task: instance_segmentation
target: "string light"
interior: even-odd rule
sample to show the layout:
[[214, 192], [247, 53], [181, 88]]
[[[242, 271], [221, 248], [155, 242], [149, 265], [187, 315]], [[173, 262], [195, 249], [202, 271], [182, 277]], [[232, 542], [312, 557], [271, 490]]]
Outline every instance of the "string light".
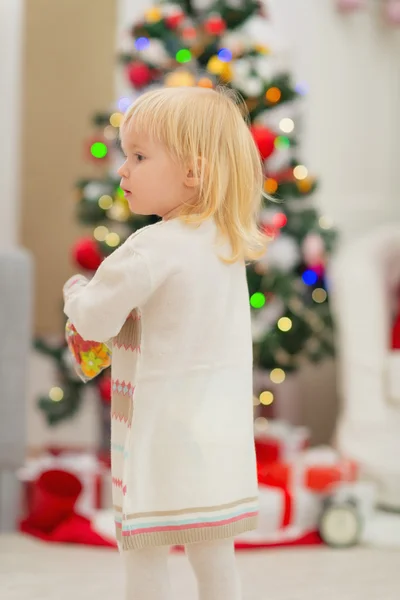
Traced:
[[101, 209], [102, 208], [104, 210], [108, 210], [113, 204], [113, 199], [111, 196], [107, 195], [104, 195], [99, 198], [98, 203]]
[[288, 137], [284, 136], [278, 136], [275, 140], [274, 144], [277, 149], [286, 149], [290, 147], [291, 145], [290, 139]]
[[113, 127], [118, 128], [120, 127], [122, 120], [124, 115], [120, 112], [114, 112], [110, 117], [110, 123]]
[[296, 179], [301, 180], [303, 180], [307, 178], [308, 176], [308, 169], [303, 165], [299, 165], [294, 168], [293, 173]]
[[119, 110], [123, 113], [127, 110], [131, 103], [131, 101], [130, 99], [126, 97], [121, 97], [118, 102], [118, 106]]
[[97, 227], [96, 227], [93, 233], [93, 237], [98, 241], [103, 242], [106, 238], [109, 233], [109, 231], [107, 227], [103, 226], [99, 226]]
[[272, 370], [270, 374], [270, 378], [273, 383], [278, 384], [282, 383], [285, 379], [286, 375], [283, 369], [279, 368], [276, 368]]
[[284, 227], [287, 223], [288, 220], [286, 215], [283, 213], [277, 213], [273, 216], [272, 221], [272, 223], [275, 227], [280, 228]]
[[107, 155], [108, 151], [107, 145], [102, 142], [96, 142], [94, 143], [93, 143], [90, 149], [92, 155], [96, 158], [103, 158]]
[[113, 232], [112, 232], [106, 235], [105, 242], [108, 246], [113, 247], [117, 247], [120, 243], [120, 237], [117, 233]]
[[135, 46], [136, 50], [141, 51], [148, 47], [150, 45], [150, 41], [148, 38], [144, 37], [140, 37], [135, 40]]
[[315, 285], [316, 281], [317, 283], [318, 278], [317, 274], [312, 269], [308, 269], [304, 271], [302, 275], [302, 279], [305, 284], [309, 286]]
[[267, 91], [265, 95], [268, 102], [273, 103], [278, 103], [281, 98], [282, 94], [278, 87], [272, 87], [267, 90]]
[[323, 229], [327, 230], [332, 228], [333, 226], [333, 222], [332, 218], [326, 215], [324, 215], [319, 218], [319, 226]]
[[280, 129], [284, 132], [287, 133], [291, 133], [294, 129], [294, 122], [292, 119], [288, 118], [284, 118], [280, 121], [279, 125]]
[[49, 398], [54, 402], [60, 402], [64, 397], [64, 391], [59, 387], [54, 387], [50, 389], [49, 394]]
[[261, 308], [265, 305], [266, 299], [264, 294], [260, 292], [253, 293], [250, 299], [250, 303], [253, 308], [257, 308], [257, 309]]
[[177, 62], [182, 63], [190, 62], [190, 61], [192, 57], [190, 50], [186, 49], [180, 49], [176, 54], [176, 58]]
[[211, 79], [205, 77], [198, 80], [197, 84], [198, 87], [209, 88], [213, 88], [214, 86], [212, 81], [211, 80]]
[[312, 293], [312, 299], [317, 303], [323, 303], [327, 298], [327, 291], [322, 288], [316, 288]]
[[253, 405], [256, 406], [260, 405], [260, 401], [258, 397], [257, 396], [253, 396]]
[[110, 125], [108, 126], [106, 126], [103, 133], [105, 138], [110, 141], [115, 140], [118, 135], [118, 132], [115, 127], [114, 127]]
[[255, 431], [261, 433], [266, 431], [268, 427], [268, 420], [264, 417], [257, 417], [254, 421], [254, 427]]
[[312, 178], [308, 177], [302, 180], [298, 180], [296, 183], [298, 188], [301, 193], [307, 193], [311, 191], [313, 185], [313, 181]]
[[272, 392], [270, 391], [264, 391], [260, 394], [259, 399], [261, 404], [265, 406], [268, 406], [272, 404], [274, 400], [274, 396]]
[[277, 324], [278, 330], [279, 328], [282, 332], [286, 332], [289, 331], [292, 327], [292, 321], [290, 318], [286, 317], [282, 317], [278, 320]]
[[225, 48], [221, 48], [218, 53], [218, 57], [221, 61], [226, 62], [230, 62], [232, 59], [232, 53], [229, 49]]
[[154, 7], [145, 11], [145, 18], [148, 23], [155, 23], [161, 20], [162, 16], [162, 14], [161, 10], [155, 7]]
[[307, 83], [305, 82], [298, 82], [295, 86], [295, 91], [300, 95], [306, 95], [309, 91], [309, 87]]
[[264, 191], [269, 194], [273, 194], [277, 191], [278, 187], [278, 183], [275, 179], [271, 178], [267, 178], [264, 182]]

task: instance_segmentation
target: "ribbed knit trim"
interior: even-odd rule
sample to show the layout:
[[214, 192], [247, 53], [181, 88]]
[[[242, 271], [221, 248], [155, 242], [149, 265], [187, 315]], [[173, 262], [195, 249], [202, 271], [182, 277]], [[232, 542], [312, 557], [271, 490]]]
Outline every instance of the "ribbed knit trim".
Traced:
[[184, 545], [199, 542], [223, 539], [234, 537], [247, 531], [253, 530], [257, 528], [257, 513], [234, 522], [223, 525], [197, 528], [188, 528], [183, 530], [167, 531], [121, 536], [121, 529], [117, 529], [117, 539], [121, 544], [122, 551], [137, 550], [146, 547], [150, 547], [168, 545]]

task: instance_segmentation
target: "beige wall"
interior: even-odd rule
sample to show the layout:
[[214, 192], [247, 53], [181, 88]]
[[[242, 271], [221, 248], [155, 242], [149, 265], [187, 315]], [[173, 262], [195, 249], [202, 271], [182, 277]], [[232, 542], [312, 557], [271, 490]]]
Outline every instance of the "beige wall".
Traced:
[[97, 111], [106, 110], [114, 99], [116, 0], [26, 0], [24, 67], [22, 206], [21, 243], [33, 252], [36, 264], [35, 326], [36, 334], [59, 333], [62, 322], [61, 288], [65, 280], [74, 270], [69, 258], [71, 244], [85, 231], [76, 223], [74, 212], [76, 201], [74, 182], [81, 177], [95, 172], [94, 167], [84, 162], [84, 141], [91, 133], [91, 115]]

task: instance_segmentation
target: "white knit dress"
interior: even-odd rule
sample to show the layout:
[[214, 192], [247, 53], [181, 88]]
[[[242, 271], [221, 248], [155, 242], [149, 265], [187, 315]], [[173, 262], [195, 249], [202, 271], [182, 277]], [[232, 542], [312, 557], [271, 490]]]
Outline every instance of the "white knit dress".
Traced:
[[113, 494], [118, 539], [123, 550], [152, 546], [182, 544], [231, 537], [256, 527], [258, 492], [253, 431], [252, 373], [252, 346], [249, 302], [245, 265], [241, 262], [230, 265], [223, 263], [217, 255], [229, 253], [229, 248], [216, 246], [216, 227], [212, 219], [195, 228], [173, 218], [139, 230], [104, 261], [90, 282], [72, 278], [65, 288], [65, 312], [81, 335], [88, 340], [107, 341], [114, 337], [112, 373], [112, 460]]

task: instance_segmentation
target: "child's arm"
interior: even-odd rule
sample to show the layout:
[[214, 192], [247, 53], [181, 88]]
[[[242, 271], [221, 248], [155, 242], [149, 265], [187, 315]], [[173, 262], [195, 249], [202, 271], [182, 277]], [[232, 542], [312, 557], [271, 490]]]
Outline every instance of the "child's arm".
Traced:
[[132, 249], [132, 243], [128, 241], [106, 258], [98, 269], [92, 280], [88, 281], [85, 277], [78, 275], [71, 278], [64, 287], [64, 311], [83, 339], [105, 343], [118, 334], [131, 311], [146, 302], [152, 291], [152, 285], [148, 266], [145, 258]]

